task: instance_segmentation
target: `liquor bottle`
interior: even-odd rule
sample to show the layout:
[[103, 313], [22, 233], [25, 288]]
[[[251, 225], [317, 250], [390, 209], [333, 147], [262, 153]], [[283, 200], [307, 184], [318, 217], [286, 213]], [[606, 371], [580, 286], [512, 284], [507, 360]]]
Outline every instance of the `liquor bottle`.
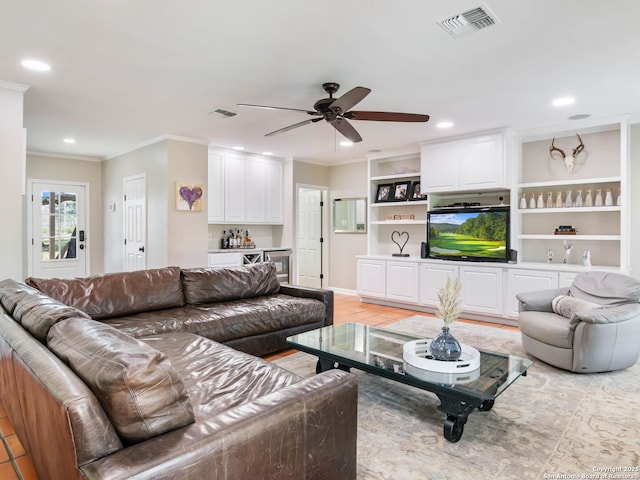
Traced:
[[578, 190], [577, 192], [577, 196], [575, 202], [575, 207], [583, 207], [583, 203], [582, 190]]
[[597, 207], [599, 207], [603, 206], [603, 200], [602, 196], [601, 189], [597, 189], [596, 192], [596, 196], [594, 205]]
[[542, 191], [541, 193], [539, 193], [537, 201], [537, 208], [544, 208], [544, 204]]
[[220, 248], [223, 249], [227, 249], [228, 247], [227, 239], [226, 230], [224, 230], [220, 239]]
[[604, 202], [605, 206], [613, 206], [613, 200], [612, 196], [611, 189], [606, 189], [605, 200]]

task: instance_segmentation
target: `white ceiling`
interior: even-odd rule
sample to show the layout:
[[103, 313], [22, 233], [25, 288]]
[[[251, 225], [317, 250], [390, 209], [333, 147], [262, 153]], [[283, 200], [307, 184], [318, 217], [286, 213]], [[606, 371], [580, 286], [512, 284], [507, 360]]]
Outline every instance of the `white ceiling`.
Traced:
[[[640, 0], [489, 0], [485, 2], [501, 23], [460, 39], [451, 38], [435, 21], [467, 10], [481, 4], [474, 0], [60, 0], [3, 0], [0, 18], [0, 80], [31, 86], [25, 94], [24, 122], [27, 129], [29, 151], [102, 158], [116, 155], [164, 134], [188, 137], [225, 148], [240, 145], [253, 152], [271, 151], [277, 156], [310, 159], [331, 165], [363, 156], [372, 150], [397, 150], [428, 139], [501, 127], [532, 128], [565, 122], [570, 115], [586, 113], [598, 117], [640, 113], [640, 27]], [[237, 102], [310, 109], [315, 101], [326, 96], [321, 87], [324, 82], [341, 83], [339, 95], [358, 85], [373, 90], [355, 109], [431, 114], [431, 120], [425, 124], [352, 121], [364, 140], [347, 149], [337, 145], [342, 138], [328, 123], [318, 122], [268, 138], [263, 134], [309, 118], [303, 113], [237, 107]], [[22, 68], [19, 61], [28, 57], [44, 60], [53, 65], [49, 73], [33, 73]], [[549, 105], [553, 97], [570, 94], [578, 99], [573, 105], [558, 109]], [[239, 113], [229, 120], [208, 114], [216, 107]], [[445, 132], [434, 127], [441, 120], [452, 120], [456, 125]], [[65, 136], [77, 139], [75, 146], [62, 143]]]

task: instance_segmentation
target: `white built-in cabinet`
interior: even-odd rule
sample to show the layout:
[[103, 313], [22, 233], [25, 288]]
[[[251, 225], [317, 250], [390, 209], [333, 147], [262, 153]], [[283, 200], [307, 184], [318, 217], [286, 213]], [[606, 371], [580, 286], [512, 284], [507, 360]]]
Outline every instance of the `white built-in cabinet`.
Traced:
[[386, 298], [393, 301], [417, 304], [419, 299], [419, 265], [415, 263], [387, 261], [386, 264]]
[[507, 188], [509, 182], [506, 157], [506, 145], [510, 138], [510, 133], [506, 131], [502, 131], [479, 135], [422, 144], [421, 149], [421, 179], [423, 192], [431, 193], [497, 190]]
[[282, 224], [284, 220], [283, 205], [283, 164], [281, 160], [267, 157], [239, 153], [234, 151], [209, 150], [209, 186], [208, 219], [209, 223], [260, 224]]
[[366, 258], [357, 259], [357, 290], [360, 295], [369, 298], [386, 299], [386, 261]]

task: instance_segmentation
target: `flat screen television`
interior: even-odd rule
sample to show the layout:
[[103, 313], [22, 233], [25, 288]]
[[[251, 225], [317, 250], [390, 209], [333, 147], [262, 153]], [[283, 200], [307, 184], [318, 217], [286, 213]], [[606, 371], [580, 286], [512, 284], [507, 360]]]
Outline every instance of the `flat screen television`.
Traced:
[[510, 210], [508, 206], [494, 206], [489, 207], [450, 208], [428, 211], [427, 216], [427, 258], [467, 261], [496, 262], [508, 262], [510, 257]]

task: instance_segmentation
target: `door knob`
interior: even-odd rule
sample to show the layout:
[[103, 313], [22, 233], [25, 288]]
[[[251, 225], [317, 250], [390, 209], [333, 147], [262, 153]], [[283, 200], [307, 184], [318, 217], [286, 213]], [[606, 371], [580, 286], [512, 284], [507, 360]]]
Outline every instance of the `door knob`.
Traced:
[[144, 246], [140, 246], [138, 250], [140, 251], [138, 252], [144, 252], [145, 250]]

